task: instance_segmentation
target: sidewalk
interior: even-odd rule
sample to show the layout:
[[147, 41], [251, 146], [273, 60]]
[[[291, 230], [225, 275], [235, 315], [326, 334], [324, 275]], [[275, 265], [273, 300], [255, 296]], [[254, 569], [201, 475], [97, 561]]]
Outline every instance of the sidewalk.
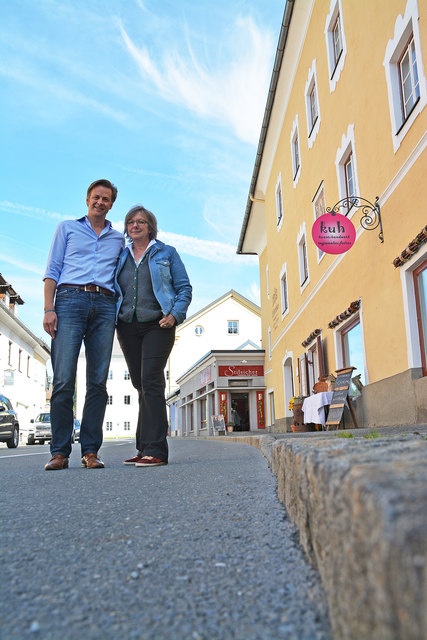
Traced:
[[221, 441], [242, 442], [259, 447], [268, 460], [278, 480], [278, 495], [300, 532], [300, 541], [309, 557], [317, 565], [328, 599], [330, 617], [335, 639], [344, 640], [419, 640], [427, 636], [427, 424], [410, 426], [383, 427], [321, 432], [271, 434], [235, 433], [220, 437]]

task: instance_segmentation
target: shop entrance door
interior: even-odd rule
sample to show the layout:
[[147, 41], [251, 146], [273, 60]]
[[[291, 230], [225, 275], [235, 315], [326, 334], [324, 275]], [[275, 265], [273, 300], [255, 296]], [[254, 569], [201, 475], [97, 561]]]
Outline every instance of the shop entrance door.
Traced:
[[231, 420], [234, 424], [234, 431], [250, 431], [249, 418], [249, 398], [248, 393], [231, 393]]

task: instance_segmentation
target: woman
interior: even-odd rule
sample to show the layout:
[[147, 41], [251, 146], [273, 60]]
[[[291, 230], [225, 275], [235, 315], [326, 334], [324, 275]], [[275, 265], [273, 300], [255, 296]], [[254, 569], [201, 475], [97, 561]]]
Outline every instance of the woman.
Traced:
[[133, 458], [125, 460], [124, 464], [145, 467], [165, 465], [168, 461], [167, 431], [168, 427], [166, 410], [164, 369], [175, 340], [175, 326], [184, 321], [192, 296], [192, 290], [186, 270], [175, 248], [157, 240], [157, 221], [153, 214], [140, 205], [135, 205], [125, 216], [125, 234], [132, 243], [120, 254], [116, 271], [116, 288], [119, 294], [118, 309], [117, 336], [127, 363], [132, 383], [139, 393], [139, 409], [136, 436], [137, 455]]

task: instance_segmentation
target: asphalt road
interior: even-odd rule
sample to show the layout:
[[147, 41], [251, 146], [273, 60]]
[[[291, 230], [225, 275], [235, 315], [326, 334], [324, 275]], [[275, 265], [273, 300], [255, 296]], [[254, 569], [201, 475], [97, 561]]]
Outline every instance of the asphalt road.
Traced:
[[100, 453], [107, 466], [102, 470], [81, 469], [79, 444], [74, 445], [68, 470], [47, 473], [42, 469], [50, 457], [47, 446], [22, 446], [14, 450], [0, 447], [1, 503], [1, 590], [0, 637], [4, 640], [148, 639], [153, 640], [330, 640], [331, 636], [325, 598], [317, 573], [308, 563], [298, 543], [298, 534], [276, 497], [276, 481], [259, 449], [246, 445], [219, 441], [172, 439], [170, 465], [156, 468], [136, 468], [122, 465], [122, 460], [135, 454], [133, 441], [106, 441]]

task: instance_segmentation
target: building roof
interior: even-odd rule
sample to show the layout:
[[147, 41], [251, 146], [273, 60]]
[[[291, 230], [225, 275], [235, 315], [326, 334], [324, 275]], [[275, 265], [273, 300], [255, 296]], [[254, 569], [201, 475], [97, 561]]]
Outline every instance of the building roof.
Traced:
[[229, 356], [233, 354], [237, 354], [235, 355], [241, 358], [244, 354], [248, 356], [257, 356], [259, 357], [265, 355], [265, 350], [256, 348], [256, 349], [245, 350], [243, 349], [236, 349], [230, 350], [224, 349], [212, 350], [207, 353], [203, 356], [196, 362], [186, 371], [180, 375], [176, 382], [178, 382], [190, 374], [194, 370], [211, 357]]
[[192, 315], [188, 318], [181, 324], [176, 328], [179, 330], [187, 324], [194, 321], [199, 316], [203, 315], [214, 307], [220, 304], [228, 298], [233, 298], [237, 302], [251, 311], [260, 317], [261, 313], [261, 310], [259, 306], [242, 295], [234, 290], [232, 289], [226, 293]]

